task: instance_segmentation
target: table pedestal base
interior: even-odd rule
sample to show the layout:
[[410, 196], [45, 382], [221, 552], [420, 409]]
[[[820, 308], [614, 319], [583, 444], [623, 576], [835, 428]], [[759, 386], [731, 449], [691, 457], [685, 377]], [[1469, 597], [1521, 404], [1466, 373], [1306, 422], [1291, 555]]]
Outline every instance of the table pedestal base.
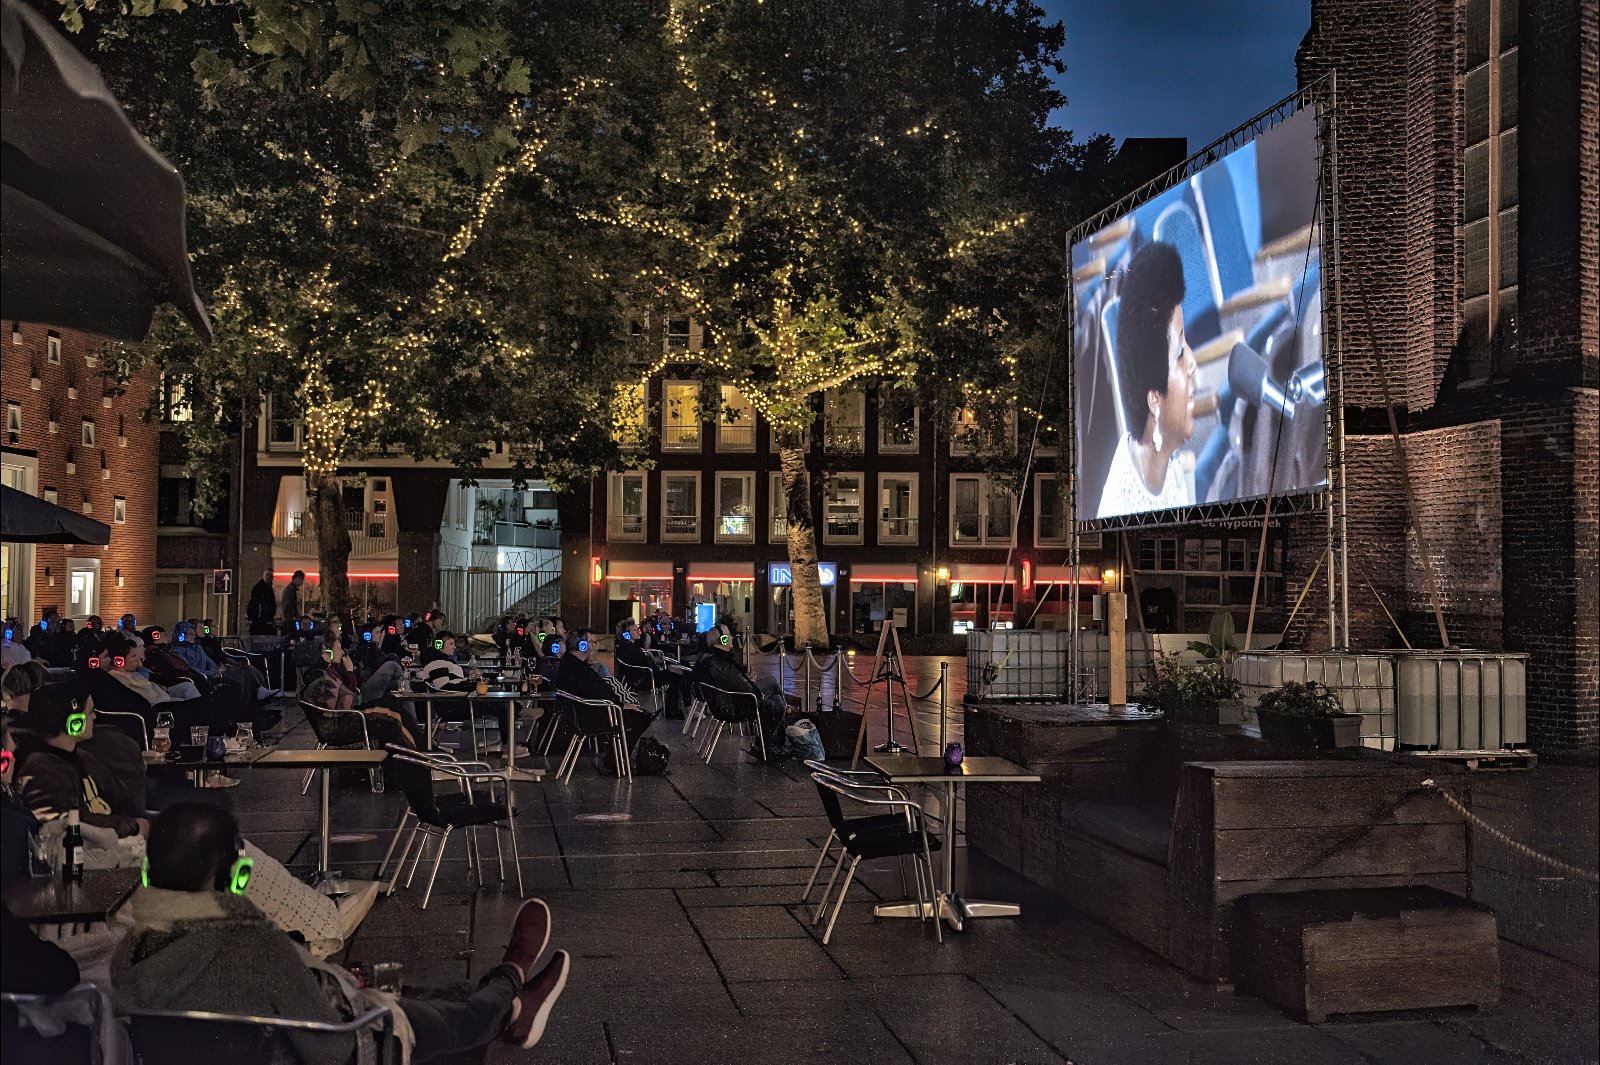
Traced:
[[878, 905], [874, 909], [875, 917], [898, 918], [924, 918], [932, 915], [936, 907], [940, 919], [954, 931], [963, 931], [968, 920], [1002, 917], [1018, 917], [1021, 912], [1020, 905], [1002, 901], [965, 899], [958, 895], [941, 892], [933, 903], [910, 902]]

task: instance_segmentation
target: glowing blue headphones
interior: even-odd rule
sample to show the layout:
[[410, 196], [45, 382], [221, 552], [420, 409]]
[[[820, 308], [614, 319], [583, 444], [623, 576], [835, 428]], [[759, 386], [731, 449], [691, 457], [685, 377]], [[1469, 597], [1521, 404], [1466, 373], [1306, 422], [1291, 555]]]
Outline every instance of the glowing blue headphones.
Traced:
[[588, 638], [579, 638], [577, 645], [577, 650], [580, 652], [588, 652], [590, 645]]
[[369, 630], [364, 630], [362, 636], [364, 642], [371, 642], [372, 638], [372, 632]]
[[634, 638], [633, 635], [631, 623], [624, 626], [620, 634], [622, 639], [628, 642], [632, 642]]
[[402, 618], [403, 624], [405, 629], [409, 629], [412, 624], [410, 618]]
[[15, 633], [14, 627], [8, 624], [4, 626], [4, 641], [12, 641], [14, 637]]
[[552, 640], [547, 646], [547, 650], [550, 655], [558, 655], [562, 654], [562, 647], [559, 640]]
[[42, 617], [41, 619], [40, 626], [41, 632], [47, 631], [49, 626], [49, 617]]
[[186, 633], [183, 629], [179, 629], [176, 633], [176, 642], [181, 643], [186, 642]]

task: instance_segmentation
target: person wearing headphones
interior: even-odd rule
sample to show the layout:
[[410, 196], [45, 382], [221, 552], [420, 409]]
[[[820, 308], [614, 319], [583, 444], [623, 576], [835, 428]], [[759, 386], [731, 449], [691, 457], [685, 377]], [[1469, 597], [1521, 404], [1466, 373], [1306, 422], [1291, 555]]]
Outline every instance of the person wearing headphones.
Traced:
[[[559, 637], [552, 637], [546, 648], [548, 656], [558, 663], [554, 678], [555, 689], [580, 698], [613, 703], [620, 708], [630, 757], [653, 720], [652, 716], [631, 705], [614, 684], [595, 669], [590, 657], [596, 649], [592, 634], [586, 629], [579, 628], [565, 644]], [[551, 750], [563, 750], [567, 739], [559, 734]]]
[[[697, 659], [692, 670], [693, 679], [727, 691], [755, 693], [758, 697], [758, 711], [769, 757], [785, 753], [787, 744], [784, 728], [787, 707], [782, 688], [772, 679], [753, 680], [733, 651], [734, 644], [732, 630], [727, 623], [719, 623], [704, 634], [706, 649]], [[761, 749], [757, 746], [750, 749], [751, 753], [759, 758]]]
[[32, 692], [25, 720], [26, 730], [19, 730], [14, 776], [22, 802], [42, 824], [77, 810], [82, 824], [112, 830], [120, 838], [147, 834], [149, 823], [144, 817], [143, 794], [133, 795], [120, 784], [117, 776], [79, 746], [94, 737], [94, 701], [85, 684], [51, 683]]
[[[349, 972], [308, 952], [268, 921], [254, 903], [254, 872], [231, 813], [209, 805], [182, 802], [160, 814], [150, 832], [143, 882], [125, 906], [132, 924], [111, 960], [113, 996], [119, 1011], [188, 1010], [272, 1016], [335, 1024], [381, 1004], [392, 1011], [396, 1031], [415, 1065], [428, 1065], [499, 1040], [528, 1049], [539, 1041], [570, 970], [570, 955], [558, 949], [541, 969], [536, 967], [549, 942], [550, 908], [538, 898], [525, 902], [514, 917], [503, 956], [469, 996], [420, 1000], [360, 987]], [[319, 1065], [371, 1059], [355, 1042], [361, 1036], [289, 1030], [282, 1037], [297, 1061]]]
[[466, 671], [456, 661], [456, 637], [451, 633], [442, 631], [435, 634], [429, 644], [421, 652], [421, 664], [417, 674], [434, 690], [466, 691], [474, 687], [478, 678], [476, 670]]
[[689, 683], [688, 674], [663, 667], [646, 648], [640, 626], [630, 617], [618, 623], [614, 660], [622, 680], [642, 692], [646, 687], [640, 683], [647, 669], [654, 680], [655, 689], [666, 693], [665, 716], [670, 719], [680, 719]]

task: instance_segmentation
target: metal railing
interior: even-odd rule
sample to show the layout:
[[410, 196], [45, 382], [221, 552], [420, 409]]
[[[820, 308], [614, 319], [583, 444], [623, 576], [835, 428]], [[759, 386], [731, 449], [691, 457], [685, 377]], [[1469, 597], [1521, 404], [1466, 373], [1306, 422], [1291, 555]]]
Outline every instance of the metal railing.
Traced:
[[842, 451], [859, 452], [865, 449], [865, 426], [858, 424], [849, 424], [829, 422], [825, 426], [823, 435], [824, 449], [832, 451]]
[[754, 543], [755, 519], [747, 514], [726, 514], [720, 516], [715, 537], [718, 542], [741, 543]]
[[918, 542], [919, 519], [912, 517], [885, 517], [879, 519], [878, 540], [880, 544], [913, 544]]
[[535, 526], [528, 523], [501, 521], [492, 522], [487, 542], [497, 546], [550, 549], [559, 549], [561, 533], [559, 529]]
[[674, 540], [698, 540], [700, 535], [699, 526], [699, 517], [695, 515], [686, 516], [666, 515], [663, 519], [663, 539]]
[[752, 419], [736, 423], [719, 422], [717, 426], [717, 437], [716, 446], [719, 451], [752, 451], [755, 446], [755, 427]]
[[506, 614], [524, 613], [533, 616], [559, 613], [561, 571], [557, 568], [522, 571], [500, 571], [461, 569], [441, 569], [439, 576], [439, 603], [449, 617], [462, 619], [476, 631], [483, 631], [497, 619]]
[[[351, 538], [351, 558], [370, 558], [395, 549], [397, 545], [396, 526], [390, 515], [357, 509], [348, 509], [343, 512], [343, 523]], [[272, 529], [273, 541], [292, 551], [315, 555], [317, 548], [317, 536], [315, 514], [310, 511], [289, 511], [275, 513]]]
[[645, 537], [645, 519], [643, 515], [613, 515], [608, 518], [607, 527], [608, 539], [618, 541], [643, 541]]
[[702, 427], [699, 422], [687, 424], [676, 424], [668, 423], [663, 427], [662, 444], [663, 448], [669, 450], [701, 450]]

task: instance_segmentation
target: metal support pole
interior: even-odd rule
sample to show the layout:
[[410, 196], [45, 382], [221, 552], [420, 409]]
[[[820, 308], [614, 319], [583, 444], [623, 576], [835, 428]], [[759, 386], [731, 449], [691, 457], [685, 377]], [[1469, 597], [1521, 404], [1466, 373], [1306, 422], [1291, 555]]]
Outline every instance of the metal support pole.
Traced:
[[939, 750], [942, 754], [947, 745], [948, 672], [949, 668], [948, 662], [940, 661], [940, 679], [939, 683], [940, 693], [939, 716]]
[[805, 650], [805, 693], [802, 705], [802, 712], [808, 712], [812, 706], [812, 677], [813, 659], [811, 650], [809, 646]]

